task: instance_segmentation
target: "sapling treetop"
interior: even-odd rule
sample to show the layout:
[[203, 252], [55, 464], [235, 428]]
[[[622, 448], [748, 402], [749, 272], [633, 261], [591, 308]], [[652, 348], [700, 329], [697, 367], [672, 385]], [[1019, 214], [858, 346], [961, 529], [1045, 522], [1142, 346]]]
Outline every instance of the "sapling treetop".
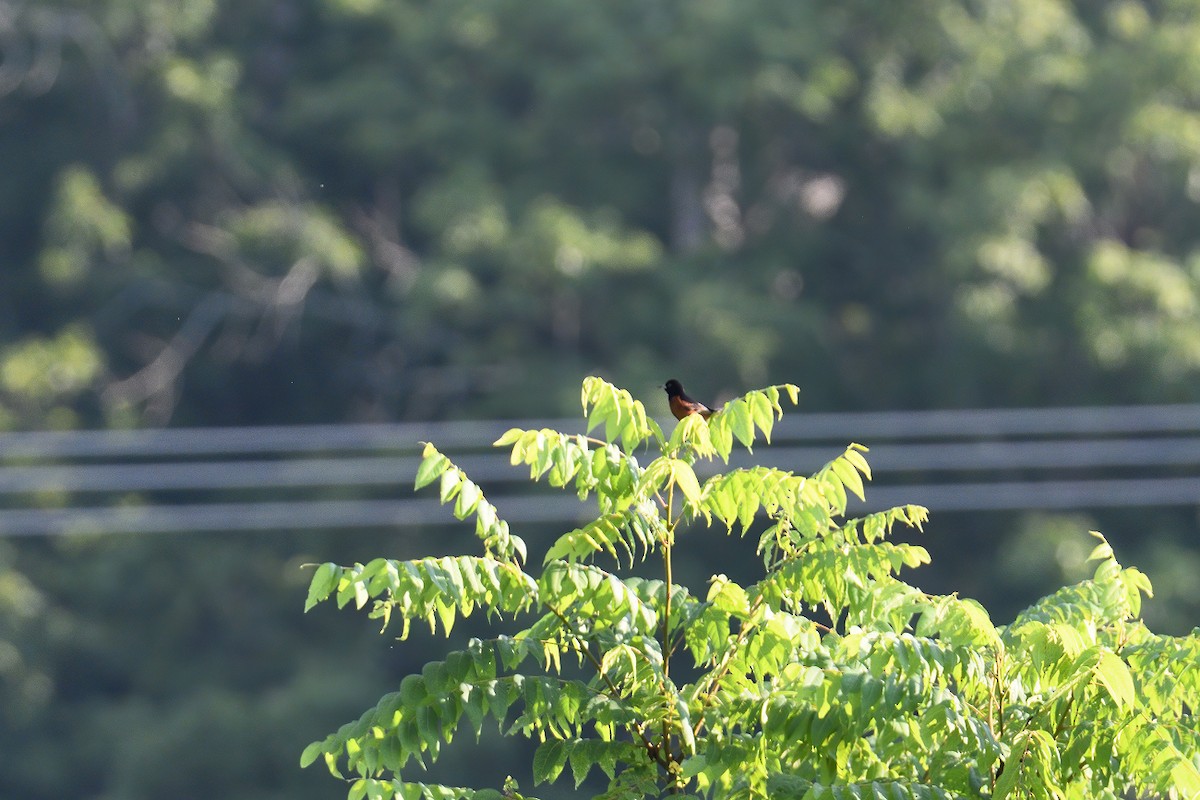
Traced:
[[[457, 518], [474, 523], [476, 554], [316, 567], [306, 608], [329, 598], [364, 609], [407, 640], [414, 620], [448, 634], [459, 617], [481, 612], [496, 622], [495, 636], [474, 639], [410, 676], [354, 722], [304, 749], [303, 766], [322, 758], [332, 774], [348, 782], [348, 798], [515, 798], [524, 796], [511, 777], [464, 774], [461, 787], [419, 782], [413, 776], [459, 733], [530, 738], [536, 742], [531, 771], [537, 784], [604, 776], [598, 799], [685, 796], [712, 798], [1093, 798], [1131, 795], [1200, 798], [1200, 638], [1153, 635], [1139, 619], [1141, 598], [1152, 590], [1145, 574], [1119, 564], [1107, 542], [1097, 533], [1095, 576], [1038, 601], [1009, 624], [997, 627], [977, 601], [921, 591], [898, 575], [930, 560], [924, 547], [890, 540], [897, 527], [919, 529], [928, 512], [908, 504], [857, 518], [846, 517], [849, 496], [862, 498], [871, 475], [863, 445], [853, 444], [811, 476], [763, 466], [725, 470], [701, 481], [693, 467], [699, 459], [727, 462], [733, 449], [770, 441], [773, 425], [799, 396], [789, 383], [749, 392], [710, 416], [686, 414], [668, 435], [629, 392], [592, 376], [581, 387], [588, 434], [512, 429], [496, 440], [531, 476], [594, 503], [594, 517], [534, 556], [473, 481], [432, 443], [425, 446], [416, 487], [434, 486]], [[684, 586], [673, 575], [672, 553], [691, 537], [729, 534], [747, 540], [746, 558], [762, 565], [759, 579], [744, 586], [717, 572], [702, 586]], [[629, 567], [649, 558], [660, 567], [654, 580], [628, 575]]]

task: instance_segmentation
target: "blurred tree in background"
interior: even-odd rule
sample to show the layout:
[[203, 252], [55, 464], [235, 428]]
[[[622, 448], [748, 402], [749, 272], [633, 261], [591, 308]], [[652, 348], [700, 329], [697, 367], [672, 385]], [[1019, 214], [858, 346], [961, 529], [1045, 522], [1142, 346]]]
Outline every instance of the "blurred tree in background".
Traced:
[[[784, 380], [801, 384], [806, 410], [1176, 402], [1195, 399], [1200, 379], [1200, 4], [1194, 0], [935, 0], [922, 4], [765, 0], [674, 2], [283, 0], [0, 0], [0, 264], [0, 429], [361, 421], [574, 413], [580, 375], [599, 372], [646, 394], [669, 374], [703, 376], [705, 397]], [[387, 684], [391, 655], [361, 642], [362, 692], [342, 699], [314, 640], [352, 632], [314, 629], [297, 614], [298, 560], [350, 560], [380, 544], [311, 535], [8, 542], [0, 552], [0, 794], [29, 797], [213, 796], [212, 780], [223, 797], [320, 796], [295, 767], [286, 733], [300, 743]], [[1169, 599], [1172, 582], [1153, 568], [1196, 562], [1171, 542], [1196, 533], [1194, 512], [1088, 519], [995, 517], [954, 532], [963, 561], [938, 555], [945, 587], [982, 548], [1002, 550], [1015, 575], [974, 564], [975, 594], [1022, 606], [1062, 576], [1024, 587], [1048, 561], [1027, 555], [1037, 542], [1063, 542], [1091, 527], [1154, 540], [1152, 558], [1134, 554]], [[238, 754], [227, 758], [194, 743], [217, 738]], [[1012, 530], [1027, 548], [1000, 547]]]

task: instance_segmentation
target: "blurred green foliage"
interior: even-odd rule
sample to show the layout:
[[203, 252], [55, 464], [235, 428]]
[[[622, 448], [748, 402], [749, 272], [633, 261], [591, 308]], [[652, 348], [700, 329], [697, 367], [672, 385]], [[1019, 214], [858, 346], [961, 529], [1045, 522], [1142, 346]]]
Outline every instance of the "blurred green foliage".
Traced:
[[[573, 413], [580, 375], [601, 372], [643, 397], [672, 373], [713, 399], [781, 380], [801, 384], [805, 410], [1192, 401], [1200, 387], [1200, 50], [1200, 4], [1194, 0], [935, 0], [917, 5], [825, 0], [616, 0], [588, 5], [564, 0], [269, 0], [241, 3], [230, 0], [0, 0], [0, 164], [0, 427], [7, 429], [353, 421]], [[337, 693], [380, 694], [390, 654], [363, 649], [361, 687], [332, 679], [296, 610], [293, 557], [344, 561], [365, 542], [291, 536], [7, 543], [0, 553], [0, 690], [6, 695], [0, 732], [0, 795], [188, 798], [222, 774], [221, 797], [319, 796], [274, 755], [345, 712]], [[1065, 575], [1022, 589], [983, 550], [1009, 551], [1005, 534], [1042, 525], [999, 514], [984, 520], [952, 516], [929, 583], [1019, 608]], [[1151, 546], [1128, 559], [1148, 566], [1173, 625], [1191, 626], [1199, 605], [1178, 564], [1194, 563], [1195, 513], [1138, 514], [1072, 521]], [[337, 629], [337, 649], [375, 647]], [[237, 759], [208, 754], [214, 738], [237, 748]], [[215, 608], [235, 596], [256, 613]]]

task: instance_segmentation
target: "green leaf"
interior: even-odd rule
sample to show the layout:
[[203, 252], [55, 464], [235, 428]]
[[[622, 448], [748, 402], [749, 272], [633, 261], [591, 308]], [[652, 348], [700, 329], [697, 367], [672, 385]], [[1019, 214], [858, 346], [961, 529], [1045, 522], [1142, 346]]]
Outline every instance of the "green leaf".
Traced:
[[1096, 674], [1107, 691], [1120, 708], [1125, 709], [1134, 706], [1136, 701], [1133, 678], [1128, 666], [1120, 657], [1110, 650], [1102, 650], [1096, 669]]
[[311, 581], [304, 609], [305, 613], [320, 602], [326, 599], [336, 586], [341, 573], [340, 569], [336, 563], [325, 563], [318, 566]]
[[567, 755], [564, 741], [557, 739], [551, 739], [540, 744], [535, 752], [533, 762], [533, 777], [535, 785], [547, 782], [554, 782], [565, 768]]
[[468, 479], [463, 479], [454, 511], [456, 517], [463, 519], [475, 512], [482, 498], [482, 493], [477, 485]]
[[1029, 744], [1029, 735], [1027, 731], [1023, 731], [1018, 734], [1008, 757], [995, 783], [992, 794], [992, 800], [1003, 800], [1017, 787], [1025, 757]]
[[688, 502], [695, 506], [699, 505], [701, 493], [699, 482], [693, 470], [686, 462], [676, 459], [670, 459], [670, 466], [671, 474], [675, 483], [683, 493]]
[[415, 489], [420, 489], [437, 479], [450, 464], [449, 459], [442, 454], [431, 444], [427, 443], [423, 451], [423, 459], [418, 469], [415, 481]]
[[456, 468], [452, 468], [442, 473], [439, 488], [440, 502], [445, 503], [454, 498], [460, 489], [463, 477], [462, 473]]
[[1095, 546], [1089, 555], [1087, 560], [1107, 560], [1113, 558], [1114, 554], [1112, 549], [1104, 536], [1100, 533], [1096, 531], [1090, 531], [1089, 534], [1098, 539], [1100, 543]]
[[303, 749], [300, 759], [300, 768], [306, 768], [316, 761], [317, 757], [321, 755], [324, 751], [324, 741], [317, 741], [311, 743]]
[[719, 610], [742, 617], [748, 616], [750, 603], [745, 589], [722, 575], [714, 576], [706, 600]]
[[841, 483], [861, 500], [865, 500], [865, 491], [862, 479], [858, 471], [843, 457], [831, 462], [830, 467]]
[[703, 755], [696, 755], [685, 759], [681, 765], [681, 775], [685, 778], [691, 778], [703, 772], [708, 766], [708, 759]]
[[1194, 762], [1186, 757], [1180, 757], [1175, 763], [1171, 770], [1171, 779], [1181, 796], [1193, 800], [1200, 797], [1200, 770]]
[[964, 614], [976, 643], [993, 646], [999, 643], [995, 628], [985, 608], [977, 601], [971, 598], [965, 598], [957, 604]]
[[751, 393], [747, 398], [750, 414], [754, 424], [762, 430], [765, 439], [769, 444], [775, 418], [775, 407], [767, 396], [762, 393]]
[[842, 457], [861, 473], [867, 480], [871, 480], [871, 469], [863, 453], [869, 451], [865, 446], [854, 443], [852, 443], [844, 453]]
[[492, 444], [496, 447], [501, 447], [509, 445], [519, 440], [524, 433], [523, 429], [513, 427], [509, 429]]
[[729, 403], [722, 412], [723, 416], [734, 435], [741, 444], [749, 449], [752, 445], [754, 440], [754, 428], [751, 416], [744, 402]]

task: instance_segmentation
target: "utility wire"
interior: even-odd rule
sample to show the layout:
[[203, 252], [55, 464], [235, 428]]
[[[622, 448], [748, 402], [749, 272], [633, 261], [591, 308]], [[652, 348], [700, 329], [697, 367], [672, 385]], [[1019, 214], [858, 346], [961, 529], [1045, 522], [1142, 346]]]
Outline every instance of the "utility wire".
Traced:
[[[433, 441], [440, 447], [477, 447], [491, 443], [512, 426], [528, 429], [547, 427], [566, 432], [582, 432], [581, 418], [492, 421], [161, 429], [152, 430], [44, 431], [0, 433], [0, 457], [64, 457], [198, 455], [267, 452], [279, 453], [411, 446], [420, 441]], [[793, 413], [781, 420], [775, 429], [779, 438], [794, 440], [852, 439], [859, 441], [906, 438], [1101, 435], [1200, 431], [1200, 404], [1147, 406], [821, 413]]]
[[[0, 495], [41, 491], [124, 492], [408, 484], [420, 463], [420, 456], [343, 457], [335, 454], [327, 457], [176, 462], [0, 466]], [[871, 448], [869, 455], [873, 472], [960, 471], [1200, 465], [1200, 437], [1065, 441], [987, 441], [971, 443], [885, 444]], [[758, 459], [739, 453], [731, 458], [730, 467], [764, 464], [798, 472], [810, 472], [840, 453], [840, 447], [830, 446], [761, 448]], [[475, 480], [493, 483], [527, 483], [527, 470], [511, 466], [508, 454], [466, 454], [453, 460]], [[714, 474], [720, 465], [702, 462], [695, 467], [700, 475]]]
[[[420, 442], [433, 441], [485, 489], [509, 521], [576, 524], [587, 511], [574, 497], [508, 487], [529, 482], [527, 468], [511, 466], [507, 454], [489, 449], [490, 443], [511, 427], [583, 432], [582, 420], [574, 419], [64, 432], [0, 433], [0, 535], [47, 535], [72, 532], [157, 532], [413, 526], [456, 522], [435, 500], [410, 496], [410, 486], [420, 459]], [[850, 510], [854, 513], [908, 503], [955, 511], [1200, 505], [1200, 478], [1183, 473], [1200, 471], [1200, 405], [794, 414], [775, 425], [772, 446], [732, 457], [729, 467], [761, 463], [805, 474], [838, 455], [850, 439], [871, 445], [870, 462], [882, 484], [868, 488], [868, 504]], [[326, 489], [346, 492], [348, 487], [387, 493], [397, 499], [329, 499], [268, 497], [233, 501], [230, 496]], [[69, 508], [28, 508], [46, 496], [69, 497]], [[696, 466], [702, 477], [724, 466], [702, 462]], [[170, 499], [153, 496], [163, 491], [177, 494]]]

